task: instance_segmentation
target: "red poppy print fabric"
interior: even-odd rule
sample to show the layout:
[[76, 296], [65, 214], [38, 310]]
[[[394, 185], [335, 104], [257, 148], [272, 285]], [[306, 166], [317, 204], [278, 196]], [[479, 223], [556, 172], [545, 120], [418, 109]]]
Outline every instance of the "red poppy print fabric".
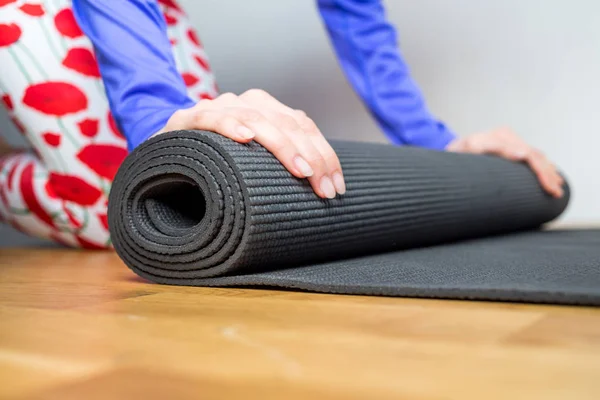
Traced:
[[22, 33], [21, 28], [17, 25], [13, 23], [9, 24], [0, 24], [0, 47], [7, 47], [12, 45], [17, 42], [20, 38]]
[[193, 74], [188, 72], [185, 72], [181, 74], [185, 84], [188, 87], [192, 87], [197, 84], [200, 80], [198, 77]]
[[0, 7], [7, 5], [7, 4], [16, 2], [18, 0], [0, 0]]
[[95, 137], [98, 133], [99, 127], [99, 120], [88, 118], [77, 123], [80, 133], [85, 136], [91, 138]]
[[177, 3], [173, 0], [158, 0], [158, 3], [165, 7], [168, 10], [175, 10], [180, 12], [184, 12], [183, 11]]
[[21, 6], [18, 8], [22, 11], [27, 14], [31, 16], [38, 17], [42, 16], [45, 14], [44, 9], [41, 4], [26, 3]]
[[68, 51], [66, 56], [62, 63], [66, 67], [78, 72], [84, 75], [97, 78], [101, 77], [97, 61], [91, 50], [84, 48], [73, 48]]
[[84, 164], [100, 176], [111, 181], [113, 180], [120, 165], [128, 154], [126, 149], [115, 145], [99, 144], [90, 144], [85, 147], [77, 154], [77, 158]]
[[[33, 152], [13, 154], [0, 158], [0, 223], [7, 223], [24, 232], [68, 246], [92, 249], [104, 249], [112, 247], [108, 230], [107, 207], [111, 182], [127, 153], [126, 141], [111, 113], [104, 91], [100, 71], [90, 42], [84, 35], [73, 14], [70, 0], [0, 0], [0, 102], [17, 128], [31, 144]], [[168, 37], [171, 41], [177, 66], [187, 87], [190, 98], [198, 100], [217, 97], [216, 83], [202, 45], [180, 6], [174, 0], [157, 0], [164, 15]]]
[[63, 116], [85, 110], [88, 104], [87, 98], [83, 91], [74, 85], [66, 82], [45, 82], [37, 84], [33, 84], [27, 87], [23, 96], [22, 103], [42, 113], [57, 116]]
[[102, 191], [85, 180], [77, 176], [51, 172], [49, 176], [49, 183], [58, 197], [67, 201], [71, 201], [79, 205], [90, 206], [96, 203], [102, 197]]
[[53, 147], [57, 147], [60, 145], [61, 141], [61, 135], [57, 133], [47, 132], [42, 134], [42, 137], [44, 141], [48, 146]]
[[71, 8], [65, 8], [60, 11], [55, 15], [54, 19], [54, 23], [57, 30], [60, 34], [71, 39], [76, 38], [83, 36], [83, 33], [77, 23]]

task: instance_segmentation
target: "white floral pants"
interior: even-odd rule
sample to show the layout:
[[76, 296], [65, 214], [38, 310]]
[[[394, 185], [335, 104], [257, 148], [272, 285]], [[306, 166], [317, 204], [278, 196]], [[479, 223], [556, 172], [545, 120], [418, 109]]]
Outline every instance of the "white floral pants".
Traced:
[[[13, 122], [31, 145], [33, 151], [0, 157], [0, 219], [25, 233], [75, 247], [94, 248], [111, 248], [107, 222], [107, 201], [111, 183], [120, 164], [127, 154], [126, 143], [112, 118], [91, 43], [83, 34], [73, 16], [70, 0], [0, 0], [0, 97]], [[168, 26], [168, 32], [178, 69], [184, 79], [191, 99], [211, 98], [217, 95], [217, 88], [203, 48], [182, 9], [173, 0], [159, 0]]]

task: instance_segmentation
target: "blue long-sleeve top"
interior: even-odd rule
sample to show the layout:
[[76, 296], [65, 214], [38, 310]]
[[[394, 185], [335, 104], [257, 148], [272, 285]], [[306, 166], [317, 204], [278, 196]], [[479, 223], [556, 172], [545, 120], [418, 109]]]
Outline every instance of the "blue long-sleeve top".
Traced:
[[[178, 72], [166, 31], [166, 24], [156, 0], [73, 0], [73, 11], [82, 29], [93, 43], [112, 112], [132, 149], [163, 128], [169, 118], [176, 110], [193, 106], [196, 102], [188, 97], [185, 84]], [[442, 150], [455, 136], [445, 125], [435, 119], [427, 109], [422, 95], [410, 74], [398, 48], [395, 29], [387, 20], [381, 0], [317, 0], [320, 12], [345, 75], [389, 139], [395, 144], [418, 146]]]

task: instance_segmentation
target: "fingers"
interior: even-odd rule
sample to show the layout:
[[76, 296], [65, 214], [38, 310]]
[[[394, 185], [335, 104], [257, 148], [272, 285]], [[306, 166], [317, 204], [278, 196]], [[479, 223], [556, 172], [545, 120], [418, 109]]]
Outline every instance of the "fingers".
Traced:
[[233, 115], [255, 134], [254, 139], [268, 150], [295, 176], [299, 178], [305, 178], [314, 176], [314, 169], [306, 158], [308, 154], [307, 152], [302, 153], [296, 144], [262, 113], [250, 108], [236, 108], [227, 110]]
[[561, 186], [564, 184], [564, 180], [558, 173], [553, 165], [542, 155], [538, 151], [533, 151], [527, 156], [526, 161], [536, 175], [544, 190], [554, 197], [559, 198], [563, 196], [564, 192]]
[[487, 140], [480, 140], [477, 146], [477, 153], [484, 154], [494, 154], [512, 161], [523, 161], [527, 156], [530, 151], [530, 147], [524, 143], [520, 143], [516, 140], [510, 137], [492, 137]]
[[331, 198], [335, 197], [336, 193], [343, 194], [347, 191], [340, 162], [333, 149], [324, 137], [314, 122], [302, 111], [290, 108], [265, 92], [260, 90], [252, 89], [241, 95], [240, 99], [246, 103], [263, 105], [266, 110], [274, 110], [266, 115], [273, 123], [297, 145], [301, 153], [315, 172], [309, 180], [316, 193], [322, 197]]
[[545, 156], [538, 151], [534, 149], [513, 133], [504, 131], [500, 131], [496, 136], [495, 140], [490, 140], [490, 144], [486, 149], [486, 153], [495, 154], [513, 161], [522, 161], [527, 163], [536, 175], [543, 189], [548, 193], [554, 197], [559, 198], [564, 194], [562, 187], [564, 180], [556, 170], [553, 164], [549, 162]]
[[456, 139], [447, 146], [447, 151], [465, 152], [479, 154], [493, 154], [514, 161], [519, 161], [526, 162], [534, 172], [544, 190], [551, 195], [558, 198], [564, 194], [562, 187], [564, 180], [553, 165], [539, 152], [531, 147], [511, 131], [506, 129], [501, 129], [492, 132], [472, 135], [466, 138]]
[[345, 194], [346, 190], [346, 186], [341, 164], [337, 155], [318, 128], [316, 124], [301, 111], [294, 110], [294, 117], [303, 131], [310, 139], [325, 161], [327, 168], [328, 174], [332, 181], [336, 191], [341, 195]]
[[317, 195], [323, 198], [333, 198], [337, 195], [332, 182], [327, 176], [327, 165], [321, 154], [312, 144], [296, 123], [290, 116], [284, 115], [265, 108], [261, 113], [251, 109], [238, 109], [233, 111], [239, 120], [256, 133], [255, 140], [268, 150], [295, 176], [299, 178], [308, 178], [310, 184]]
[[262, 90], [250, 90], [239, 96], [227, 92], [212, 100], [202, 100], [193, 107], [175, 112], [161, 132], [172, 130], [189, 129], [197, 129], [215, 132], [238, 142], [245, 143], [254, 140], [262, 145], [276, 157], [290, 173], [299, 178], [307, 178], [316, 194], [323, 198], [333, 198], [338, 194], [345, 194], [346, 188], [340, 163], [336, 154], [312, 120], [304, 113], [286, 106]]
[[[305, 168], [310, 169], [311, 173], [307, 178], [316, 194], [323, 198], [334, 198], [336, 195], [336, 190], [327, 164], [325, 159], [321, 153], [315, 146], [310, 137], [305, 133], [291, 116], [270, 110], [265, 111], [267, 119], [275, 125], [286, 142], [291, 143], [287, 146], [293, 146], [295, 154], [293, 162], [299, 168]], [[269, 149], [269, 142], [277, 143], [282, 141], [277, 137], [273, 136], [267, 131], [262, 131], [255, 139]], [[277, 158], [281, 160], [277, 154], [273, 153]]]
[[319, 155], [324, 169], [324, 175], [318, 179], [321, 190], [326, 193], [328, 198], [334, 198], [336, 193], [343, 195], [346, 191], [346, 186], [340, 162], [334, 150], [324, 137], [316, 125], [305, 113], [289, 109], [287, 111], [294, 120], [300, 129], [299, 133], [303, 136], [302, 141], [310, 143], [310, 147], [315, 149]]

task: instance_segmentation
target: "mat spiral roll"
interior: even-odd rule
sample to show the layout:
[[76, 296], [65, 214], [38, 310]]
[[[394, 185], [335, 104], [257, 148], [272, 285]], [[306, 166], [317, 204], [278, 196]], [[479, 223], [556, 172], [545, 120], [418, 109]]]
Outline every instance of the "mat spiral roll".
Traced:
[[139, 275], [157, 282], [175, 284], [203, 284], [203, 278], [241, 274], [420, 246], [424, 246], [512, 231], [534, 228], [557, 217], [567, 206], [569, 195], [557, 200], [545, 194], [529, 167], [489, 156], [466, 155], [387, 145], [336, 141], [331, 142], [341, 161], [347, 185], [347, 193], [332, 200], [319, 199], [306, 181], [295, 178], [265, 149], [256, 143], [240, 144], [212, 133], [199, 131], [178, 131], [160, 135], [145, 142], [128, 156], [115, 178], [109, 201], [109, 224], [114, 247], [125, 263]]

